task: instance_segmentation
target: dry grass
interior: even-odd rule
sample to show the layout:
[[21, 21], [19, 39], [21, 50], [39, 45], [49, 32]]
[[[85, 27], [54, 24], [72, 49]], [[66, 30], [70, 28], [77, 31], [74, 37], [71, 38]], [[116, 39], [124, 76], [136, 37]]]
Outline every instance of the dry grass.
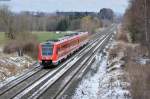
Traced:
[[9, 64], [5, 65], [6, 64], [0, 64], [0, 81], [2, 81], [17, 74], [21, 74], [23, 71], [24, 70], [28, 68], [26, 66], [22, 66], [18, 67], [18, 66], [11, 64], [7, 65]]
[[24, 57], [19, 57], [15, 54], [17, 53], [9, 54], [5, 54], [1, 52], [0, 53], [0, 57], [1, 55], [0, 60], [0, 81], [2, 81], [12, 76], [15, 76], [16, 74], [18, 75], [22, 73], [23, 73], [23, 71], [29, 68], [35, 61], [30, 57], [26, 55], [22, 56]]
[[131, 94], [133, 99], [150, 99], [150, 84], [149, 86], [150, 82], [150, 64], [140, 64], [136, 62], [137, 58], [137, 57], [141, 57], [141, 58], [146, 56], [147, 51], [148, 52], [146, 48], [147, 47], [140, 46], [139, 46], [135, 47], [135, 48], [131, 50], [131, 48], [128, 52], [128, 55], [126, 56], [130, 57], [126, 60], [126, 68], [125, 68], [128, 73], [128, 77], [131, 84], [131, 89], [130, 87]]
[[137, 62], [137, 58], [143, 58], [147, 56], [148, 55], [148, 51], [147, 47], [139, 45], [140, 44], [135, 44], [129, 43], [130, 41], [128, 36], [124, 31], [120, 30], [118, 30], [118, 32], [116, 36], [116, 39], [117, 41], [114, 47], [115, 48], [110, 49], [109, 52], [110, 53], [109, 58], [110, 60], [116, 58], [117, 56], [118, 58], [121, 52], [123, 56], [121, 60], [125, 62], [125, 66], [124, 69], [127, 73], [127, 77], [129, 82], [130, 82], [131, 86], [129, 89], [131, 93], [132, 98], [135, 99], [150, 99], [150, 64], [140, 64]]
[[136, 57], [135, 53], [134, 52], [135, 50], [133, 49], [137, 49], [139, 45], [137, 44], [131, 44], [126, 42], [120, 41], [116, 42], [116, 43], [113, 48], [109, 50], [109, 60], [111, 60], [115, 58], [120, 56], [121, 53], [123, 56], [122, 58], [124, 59], [120, 59], [126, 61], [128, 59], [133, 59], [131, 58]]
[[125, 40], [119, 40], [114, 47], [114, 48], [109, 50], [110, 53], [109, 58], [110, 60], [114, 58], [119, 57], [119, 56], [121, 52], [123, 56], [121, 60], [125, 61], [125, 63], [126, 63], [124, 68], [127, 73], [128, 73], [127, 77], [130, 83], [131, 83], [131, 87], [129, 89], [131, 93], [132, 98], [135, 99], [150, 99], [150, 64], [142, 65], [136, 62], [137, 58], [140, 57], [141, 57], [141, 58], [146, 56], [148, 52], [147, 48], [143, 46], [141, 46], [138, 44], [133, 44], [125, 42], [123, 41]]
[[119, 40], [127, 42], [129, 41], [128, 38], [127, 33], [124, 32], [120, 33], [122, 32], [117, 32], [117, 34], [116, 39]]
[[122, 26], [119, 26], [118, 29], [116, 37], [116, 40], [120, 41], [129, 42], [130, 40], [130, 38], [127, 32], [122, 29]]
[[141, 65], [136, 63], [132, 61], [128, 61], [128, 63], [126, 65], [126, 70], [129, 74], [128, 77], [129, 75], [129, 80], [131, 84], [131, 86], [130, 91], [133, 99], [150, 99], [150, 65]]
[[18, 73], [20, 73], [21, 69], [21, 68], [16, 67], [18, 66], [11, 65], [7, 65], [7, 66], [3, 64], [0, 64], [0, 81], [2, 81], [9, 77], [10, 77], [17, 74]]

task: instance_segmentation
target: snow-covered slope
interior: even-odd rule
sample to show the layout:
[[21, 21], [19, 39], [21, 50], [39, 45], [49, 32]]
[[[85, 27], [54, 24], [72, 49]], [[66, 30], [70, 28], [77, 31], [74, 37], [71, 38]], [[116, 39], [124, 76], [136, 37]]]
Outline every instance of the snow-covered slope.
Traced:
[[5, 81], [10, 81], [10, 80], [15, 78], [15, 76], [19, 75], [29, 68], [34, 62], [35, 64], [35, 61], [30, 57], [26, 55], [25, 55], [22, 57], [17, 57], [19, 56], [15, 53], [11, 54], [5, 54], [2, 52], [0, 52], [0, 86], [4, 84], [2, 83], [5, 83]]
[[91, 69], [85, 76], [80, 83], [78, 87], [75, 92], [74, 97], [73, 95], [72, 99], [130, 99], [131, 97], [129, 90], [128, 92], [128, 87], [130, 86], [128, 82], [126, 82], [126, 80], [125, 76], [126, 72], [122, 69], [122, 67], [124, 63], [123, 61], [120, 61], [121, 56], [122, 57], [121, 53], [120, 56], [112, 60], [108, 60], [109, 52], [107, 52], [108, 50], [108, 48], [114, 48], [112, 47], [116, 44], [114, 42], [107, 46], [106, 46], [105, 50], [97, 55], [96, 60]]

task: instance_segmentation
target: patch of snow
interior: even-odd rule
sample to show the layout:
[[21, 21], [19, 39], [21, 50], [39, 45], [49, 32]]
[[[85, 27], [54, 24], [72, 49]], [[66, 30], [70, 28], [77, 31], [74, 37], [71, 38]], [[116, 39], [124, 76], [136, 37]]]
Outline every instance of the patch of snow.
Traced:
[[117, 61], [119, 62], [115, 62], [115, 64], [111, 63], [113, 64], [109, 64], [109, 66], [107, 68], [107, 72], [117, 69], [121, 69], [121, 68], [124, 64], [126, 62], [122, 61]]
[[150, 64], [150, 59], [146, 58], [138, 58], [137, 57], [136, 62], [142, 65], [149, 64]]
[[[99, 79], [100, 81], [99, 77], [103, 75], [106, 71], [105, 68], [101, 67], [103, 68], [99, 68], [98, 72], [92, 77], [91, 78], [92, 73], [88, 73], [85, 78], [85, 79], [82, 80], [79, 86], [76, 90], [75, 95], [74, 94], [73, 99], [95, 99], [99, 98], [97, 96], [99, 89]], [[98, 60], [92, 67], [92, 70], [96, 71], [95, 70], [97, 66], [95, 65], [98, 64]], [[104, 58], [103, 61], [101, 63], [102, 66], [105, 66], [106, 65], [106, 61]], [[97, 60], [101, 59], [103, 57], [98, 57], [97, 55]]]
[[16, 77], [17, 76], [13, 76], [8, 78], [4, 81], [2, 82], [0, 82], [0, 88], [8, 82], [9, 82], [15, 79]]
[[17, 53], [9, 54], [5, 54], [2, 52], [0, 52], [0, 57], [1, 55], [0, 60], [0, 86], [1, 86], [7, 82], [15, 78], [20, 74], [27, 70], [28, 68], [29, 67], [34, 63], [36, 62], [30, 57], [26, 55], [25, 55], [22, 57], [18, 57]]
[[[114, 48], [112, 47], [116, 44], [113, 43], [112, 45], [106, 46], [106, 48], [103, 52], [96, 56], [96, 60], [94, 64], [91, 66], [91, 70], [85, 75], [79, 85], [76, 89], [74, 94], [72, 98], [73, 99], [131, 99], [131, 97], [130, 92], [126, 89], [131, 85], [127, 82], [126, 82], [124, 77], [125, 77], [126, 72], [121, 68], [124, 63], [123, 61], [118, 61], [118, 59], [120, 59], [122, 55], [120, 53], [120, 57], [117, 59], [112, 60], [114, 61], [109, 62], [108, 58], [108, 54], [109, 54], [106, 49], [109, 48]], [[113, 65], [111, 64], [114, 63]], [[107, 54], [104, 54], [105, 53]]]

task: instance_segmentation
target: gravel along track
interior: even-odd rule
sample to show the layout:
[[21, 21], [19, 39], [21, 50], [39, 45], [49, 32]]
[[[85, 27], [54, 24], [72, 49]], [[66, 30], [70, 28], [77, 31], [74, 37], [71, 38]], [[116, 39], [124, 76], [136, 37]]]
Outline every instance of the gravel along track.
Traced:
[[[96, 53], [96, 49], [100, 48], [96, 45], [98, 45], [98, 41], [100, 45], [101, 44], [100, 42], [104, 41], [110, 34], [109, 32], [113, 30], [114, 27], [113, 26], [108, 29], [104, 31], [101, 35], [98, 32], [96, 35], [94, 39], [96, 40], [91, 40], [89, 44], [69, 59], [56, 68], [54, 69], [42, 69], [40, 68], [42, 67], [38, 66], [34, 69], [24, 75], [21, 76], [11, 82], [0, 88], [0, 99], [5, 99], [16, 98], [14, 99], [23, 98], [37, 98], [41, 97], [47, 98], [51, 96], [56, 97], [61, 87], [57, 88], [58, 84], [62, 86], [65, 84], [63, 84], [61, 85], [62, 80], [64, 83], [63, 79], [69, 79], [68, 76], [64, 77], [66, 75], [70, 75], [70, 71], [71, 72], [75, 74], [75, 71], [73, 70], [79, 71], [76, 69], [83, 66], [80, 65], [87, 63], [87, 61], [90, 61], [90, 57], [94, 57], [92, 53]], [[45, 97], [49, 91], [47, 90], [52, 90], [48, 97]], [[56, 93], [54, 94], [53, 94], [54, 90]], [[56, 88], [54, 88], [52, 87], [56, 86]], [[72, 79], [73, 77], [72, 75], [72, 77], [70, 76]], [[58, 88], [59, 90], [57, 90]], [[51, 95], [52, 93], [53, 95]], [[107, 34], [109, 35], [106, 35]], [[83, 64], [80, 64], [81, 63]], [[66, 81], [67, 83], [67, 80]]]

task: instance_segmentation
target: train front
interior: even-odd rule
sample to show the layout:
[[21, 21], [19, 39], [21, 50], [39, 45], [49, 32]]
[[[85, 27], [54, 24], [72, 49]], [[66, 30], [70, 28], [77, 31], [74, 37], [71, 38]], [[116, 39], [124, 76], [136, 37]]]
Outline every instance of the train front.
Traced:
[[45, 42], [47, 43], [43, 43], [39, 44], [38, 53], [38, 59], [39, 63], [43, 65], [43, 66], [47, 66], [52, 65], [53, 56], [53, 52], [54, 44], [50, 42]]

